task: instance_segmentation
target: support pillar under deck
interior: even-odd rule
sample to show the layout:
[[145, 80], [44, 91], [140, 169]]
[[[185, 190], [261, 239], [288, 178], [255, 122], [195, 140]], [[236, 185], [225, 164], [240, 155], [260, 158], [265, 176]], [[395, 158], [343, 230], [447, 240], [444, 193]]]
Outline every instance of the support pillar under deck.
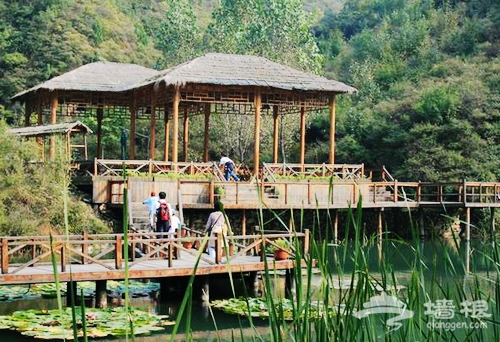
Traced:
[[95, 288], [97, 289], [95, 290], [96, 296], [96, 302], [95, 306], [100, 309], [104, 309], [107, 308], [107, 280], [98, 280], [97, 279]]

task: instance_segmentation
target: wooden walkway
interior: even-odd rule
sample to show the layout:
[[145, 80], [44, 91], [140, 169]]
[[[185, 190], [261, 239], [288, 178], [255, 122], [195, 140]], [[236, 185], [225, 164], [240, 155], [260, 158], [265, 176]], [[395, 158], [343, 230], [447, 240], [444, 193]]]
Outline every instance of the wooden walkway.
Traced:
[[[129, 279], [146, 279], [198, 275], [256, 272], [267, 269], [286, 270], [292, 269], [296, 262], [295, 257], [296, 247], [300, 248], [299, 256], [307, 255], [309, 247], [309, 231], [303, 233], [232, 236], [226, 237], [225, 244], [221, 235], [214, 239], [216, 244], [216, 257], [211, 257], [206, 253], [200, 253], [198, 249], [186, 247], [189, 242], [203, 246], [210, 238], [201, 236], [179, 237], [174, 236], [159, 238], [157, 233], [145, 232], [128, 234], [129, 258], [127, 262], [124, 259], [124, 235], [117, 234], [54, 236], [52, 240], [47, 236], [17, 237], [1, 237], [1, 268], [0, 285], [55, 282], [57, 273], [58, 280], [63, 282], [74, 281], [121, 280], [125, 277], [125, 269], [127, 264]], [[274, 245], [277, 239], [285, 239], [291, 242], [289, 250], [291, 256], [289, 260], [276, 261], [265, 252], [268, 247]], [[56, 273], [51, 260], [53, 255], [56, 259]], [[230, 255], [226, 258], [225, 251]]]

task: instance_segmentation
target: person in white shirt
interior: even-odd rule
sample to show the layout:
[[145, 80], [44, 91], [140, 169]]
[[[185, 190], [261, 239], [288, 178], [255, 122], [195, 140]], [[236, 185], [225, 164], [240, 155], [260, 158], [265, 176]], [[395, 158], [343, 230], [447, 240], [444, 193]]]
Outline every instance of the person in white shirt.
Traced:
[[227, 156], [223, 151], [221, 154], [220, 165], [224, 165], [224, 174], [226, 181], [229, 181], [231, 177], [236, 181], [240, 180], [234, 170], [235, 170], [235, 165], [234, 161]]
[[[179, 229], [181, 228], [181, 223], [180, 218], [176, 215], [176, 211], [174, 210], [172, 210], [172, 215], [170, 218], [170, 227], [168, 232], [170, 233], [174, 233], [175, 232]], [[172, 237], [172, 235], [169, 236]]]

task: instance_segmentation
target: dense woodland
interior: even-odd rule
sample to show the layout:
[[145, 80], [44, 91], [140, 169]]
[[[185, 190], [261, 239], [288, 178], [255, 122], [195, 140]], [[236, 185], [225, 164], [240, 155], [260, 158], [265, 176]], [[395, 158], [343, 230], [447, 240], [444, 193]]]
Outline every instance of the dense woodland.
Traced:
[[[357, 88], [360, 94], [338, 96], [336, 163], [364, 163], [368, 169], [384, 166], [399, 180], [424, 181], [454, 181], [458, 180], [497, 181], [500, 176], [500, 3], [496, 0], [304, 0], [96, 0], [3, 0], [0, 5], [0, 116], [10, 125], [22, 124], [22, 109], [9, 101], [13, 94], [87, 63], [102, 60], [139, 64], [160, 70], [211, 51], [218, 52], [261, 55], [274, 61], [341, 81]], [[329, 123], [327, 113], [311, 116], [307, 126], [307, 162], [321, 163], [327, 160]], [[245, 132], [243, 124], [237, 142], [220, 141], [221, 146], [235, 146], [232, 152], [240, 161], [252, 161], [252, 139], [244, 139], [251, 132]], [[281, 139], [284, 160], [295, 162], [298, 149], [296, 135], [299, 128], [283, 121], [288, 136]], [[109, 126], [105, 144], [119, 146], [119, 129], [124, 123]], [[191, 145], [194, 160], [202, 143], [193, 134]], [[221, 117], [219, 129], [212, 132], [216, 137], [226, 128]], [[2, 178], [0, 188], [4, 188], [9, 184]], [[191, 127], [195, 134], [196, 122]]]

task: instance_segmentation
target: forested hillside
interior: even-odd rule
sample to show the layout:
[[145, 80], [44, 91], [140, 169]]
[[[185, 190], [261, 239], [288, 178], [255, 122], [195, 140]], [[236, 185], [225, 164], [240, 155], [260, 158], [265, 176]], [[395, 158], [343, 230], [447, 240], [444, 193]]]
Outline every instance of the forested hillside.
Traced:
[[[398, 180], [500, 180], [500, 57], [500, 3], [496, 0], [351, 0], [347, 1], [291, 0], [107, 0], [95, 1], [73, 0], [4, 0], [0, 7], [0, 76], [0, 115], [13, 124], [19, 124], [20, 108], [12, 107], [9, 98], [17, 92], [86, 63], [101, 60], [135, 63], [148, 67], [163, 69], [211, 51], [260, 55], [287, 65], [342, 81], [357, 88], [360, 94], [353, 96], [339, 96], [337, 115], [337, 163], [364, 163], [368, 168], [386, 166]], [[308, 123], [308, 145], [307, 158], [309, 162], [324, 162], [327, 158], [328, 117], [319, 115]], [[251, 140], [242, 148], [242, 159], [251, 157]], [[296, 149], [292, 133], [288, 142]], [[195, 137], [191, 146], [198, 146]]]

